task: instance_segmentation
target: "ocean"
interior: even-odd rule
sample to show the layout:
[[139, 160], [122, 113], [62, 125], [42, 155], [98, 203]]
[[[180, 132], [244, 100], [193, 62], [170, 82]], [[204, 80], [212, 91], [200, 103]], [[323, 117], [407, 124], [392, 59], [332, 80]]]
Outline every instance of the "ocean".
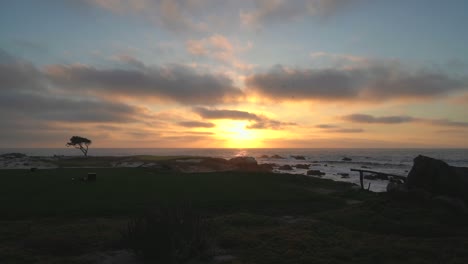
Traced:
[[[255, 149], [228, 149], [224, 148], [210, 149], [158, 148], [90, 148], [89, 156], [119, 156], [142, 155], [176, 156], [181, 155], [218, 157], [227, 159], [239, 156], [251, 156], [256, 158], [259, 163], [273, 163], [279, 165], [311, 164], [310, 169], [319, 170], [327, 174], [322, 177], [334, 180], [351, 182], [359, 184], [358, 172], [350, 172], [350, 168], [360, 168], [406, 176], [411, 168], [414, 158], [419, 155], [423, 155], [443, 160], [453, 166], [468, 167], [468, 149], [289, 149], [281, 148], [269, 149], [265, 148]], [[23, 153], [29, 156], [51, 156], [55, 155], [76, 156], [82, 155], [80, 151], [72, 148], [27, 148], [13, 149], [0, 149], [0, 154], [15, 152]], [[365, 184], [371, 183], [370, 190], [375, 191], [385, 191], [388, 181], [380, 180], [368, 180]], [[280, 171], [295, 174], [307, 174], [307, 169], [295, 169], [291, 171]], [[342, 178], [342, 173], [350, 173], [350, 178]], [[292, 156], [303, 156], [306, 160], [298, 160]], [[274, 154], [283, 157], [283, 159], [271, 158]], [[344, 162], [343, 158], [350, 158]], [[280, 172], [277, 168], [274, 172]], [[261, 156], [268, 156], [268, 159]]]

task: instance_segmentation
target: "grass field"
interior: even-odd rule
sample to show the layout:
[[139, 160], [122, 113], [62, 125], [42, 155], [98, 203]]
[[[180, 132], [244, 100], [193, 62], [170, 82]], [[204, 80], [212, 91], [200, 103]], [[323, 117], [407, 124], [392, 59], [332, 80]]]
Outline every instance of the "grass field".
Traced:
[[[425, 200], [408, 197], [391, 197], [386, 194], [377, 194], [352, 190], [349, 184], [329, 181], [298, 175], [234, 172], [185, 174], [141, 168], [75, 169], [40, 170], [32, 173], [24, 170], [0, 170], [0, 263], [99, 263], [89, 255], [121, 249], [121, 233], [129, 220], [154, 207], [187, 203], [207, 217], [216, 229], [216, 242], [219, 252], [236, 257], [223, 263], [447, 263], [468, 263], [468, 232], [467, 217], [449, 209]], [[97, 172], [97, 182], [89, 183], [76, 180], [90, 172]]]

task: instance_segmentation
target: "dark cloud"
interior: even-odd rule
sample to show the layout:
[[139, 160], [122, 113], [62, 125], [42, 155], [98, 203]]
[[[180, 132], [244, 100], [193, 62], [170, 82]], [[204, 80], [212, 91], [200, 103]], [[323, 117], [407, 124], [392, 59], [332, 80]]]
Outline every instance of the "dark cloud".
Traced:
[[296, 123], [288, 122], [283, 122], [275, 120], [270, 119], [266, 117], [251, 113], [243, 111], [235, 110], [229, 110], [211, 109], [200, 107], [196, 107], [192, 110], [203, 118], [208, 119], [219, 119], [242, 120], [250, 121], [253, 122], [245, 127], [251, 129], [282, 129], [286, 126], [290, 126], [297, 125]]
[[343, 116], [342, 118], [347, 121], [359, 123], [370, 123], [391, 124], [396, 124], [413, 122], [419, 120], [415, 118], [408, 116], [391, 116], [375, 117], [371, 115], [361, 114], [350, 114], [352, 115]]
[[433, 120], [428, 120], [428, 122], [433, 124], [434, 125], [452, 127], [458, 127], [462, 128], [467, 127], [468, 129], [468, 122], [464, 122], [454, 121], [446, 119], [431, 119]]
[[327, 132], [330, 133], [359, 133], [364, 132], [364, 130], [359, 128], [343, 128], [338, 125], [330, 124], [318, 124], [320, 125], [316, 125], [316, 127], [322, 129]]
[[35, 92], [39, 92], [45, 88], [45, 84], [46, 80], [42, 74], [31, 64], [23, 61], [15, 60], [11, 57], [5, 56], [2, 60], [2, 54], [0, 54], [0, 91], [4, 92], [7, 91], [14, 91], [18, 92], [28, 90]]
[[452, 127], [456, 127], [463, 128], [468, 127], [468, 122], [459, 121], [455, 121], [447, 119], [442, 119], [420, 118], [408, 116], [386, 116], [376, 117], [371, 115], [363, 114], [350, 114], [352, 115], [343, 116], [342, 119], [351, 122], [358, 123], [381, 124], [392, 124], [413, 123], [417, 122], [422, 123], [438, 126]]
[[141, 108], [136, 107], [121, 103], [115, 103], [100, 99], [92, 98], [85, 96], [58, 96], [50, 90], [47, 78], [33, 65], [10, 56], [2, 56], [9, 59], [6, 60], [0, 59], [0, 87], [1, 91], [0, 104], [0, 114], [2, 119], [20, 119], [27, 123], [30, 120], [64, 121], [69, 122], [134, 122], [148, 117]]
[[299, 100], [310, 99], [328, 99], [332, 100], [352, 98], [357, 96], [357, 89], [359, 80], [363, 78], [360, 74], [350, 74], [344, 71], [332, 69], [322, 70], [288, 70], [282, 66], [278, 65], [266, 73], [253, 75], [247, 78], [246, 85], [249, 90], [256, 92], [273, 99]]
[[403, 73], [398, 73], [398, 75], [394, 77], [394, 73], [387, 71], [377, 78], [376, 78], [369, 83], [369, 88], [364, 90], [363, 96], [378, 100], [380, 98], [388, 99], [395, 98], [427, 98], [436, 96], [445, 95], [452, 91], [462, 90], [468, 88], [468, 83], [462, 79], [455, 79], [445, 74], [439, 73], [427, 73], [423, 72], [411, 75]]
[[215, 126], [216, 125], [210, 122], [192, 121], [182, 121], [184, 122], [180, 122], [177, 124], [184, 127], [193, 128], [211, 128]]
[[342, 128], [338, 129], [331, 130], [328, 132], [344, 133], [360, 133], [365, 131], [363, 129], [353, 128]]
[[221, 119], [242, 120], [254, 121], [258, 121], [261, 119], [255, 114], [249, 113], [249, 112], [234, 110], [226, 110], [210, 109], [202, 107], [196, 107], [192, 110], [203, 118], [208, 119]]
[[339, 126], [330, 124], [320, 124], [315, 126], [318, 128], [327, 129], [339, 128]]
[[199, 73], [194, 69], [180, 65], [172, 65], [165, 67], [149, 67], [140, 65], [139, 69], [130, 70], [124, 69], [99, 69], [91, 66], [63, 65], [54, 65], [47, 68], [47, 75], [54, 85], [62, 89], [86, 92], [103, 95], [116, 95], [145, 98], [146, 99], [157, 99], [170, 100], [186, 104], [215, 104], [239, 99], [243, 94], [241, 90], [233, 85], [232, 80], [223, 75], [207, 73]]
[[350, 68], [324, 69], [290, 69], [277, 65], [267, 72], [255, 74], [245, 79], [248, 90], [274, 100], [308, 100], [312, 99], [331, 101], [353, 101], [358, 100], [371, 102], [378, 102], [401, 99], [424, 99], [445, 96], [453, 92], [468, 90], [468, 78], [453, 77], [444, 73], [434, 73], [421, 71], [417, 72], [407, 71], [400, 66], [381, 63], [374, 63], [365, 66]]
[[296, 123], [292, 122], [283, 122], [275, 120], [267, 119], [266, 118], [255, 122], [253, 124], [245, 126], [247, 127], [245, 128], [252, 129], [272, 129], [277, 130], [282, 129], [286, 126], [293, 126], [297, 125]]
[[[341, 148], [393, 148], [396, 146], [403, 146], [407, 148], [428, 147], [428, 144], [417, 142], [412, 142], [408, 143], [396, 141], [390, 137], [386, 140], [374, 140], [366, 137], [354, 138], [346, 137], [345, 135], [337, 137], [332, 140], [329, 138], [321, 138], [316, 135], [312, 134], [313, 135], [306, 135], [298, 139], [285, 138], [280, 141], [276, 140], [266, 139], [261, 142], [273, 148], [277, 147], [280, 148], [286, 144], [292, 148], [302, 148], [306, 147], [321, 148], [335, 148], [338, 146]], [[347, 134], [348, 136], [351, 134]]]
[[33, 118], [43, 120], [73, 122], [137, 122], [143, 120], [146, 116], [136, 107], [124, 104], [105, 101], [75, 100], [68, 98], [61, 98], [48, 96], [21, 94], [12, 94], [4, 95], [0, 99], [0, 109], [10, 117], [23, 118]]

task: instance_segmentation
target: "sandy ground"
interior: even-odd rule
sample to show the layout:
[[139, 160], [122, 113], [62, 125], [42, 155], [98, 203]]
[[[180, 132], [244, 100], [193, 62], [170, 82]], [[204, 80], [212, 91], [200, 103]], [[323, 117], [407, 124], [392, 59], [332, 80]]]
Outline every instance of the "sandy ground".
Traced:
[[51, 162], [47, 162], [47, 160], [51, 160], [54, 158], [46, 157], [42, 158], [23, 156], [25, 157], [15, 157], [6, 155], [2, 155], [0, 158], [0, 169], [29, 169], [33, 168], [42, 169], [52, 169], [58, 167]]

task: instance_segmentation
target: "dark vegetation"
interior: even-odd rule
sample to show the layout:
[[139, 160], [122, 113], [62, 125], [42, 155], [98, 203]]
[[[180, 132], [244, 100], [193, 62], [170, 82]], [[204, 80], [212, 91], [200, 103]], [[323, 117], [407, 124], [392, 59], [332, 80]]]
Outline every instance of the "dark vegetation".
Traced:
[[122, 233], [122, 238], [123, 246], [132, 249], [136, 254], [149, 261], [155, 261], [159, 263], [184, 263], [191, 260], [210, 260], [214, 253], [213, 234], [207, 219], [200, 215], [199, 211], [194, 209], [188, 203], [183, 205], [159, 207], [147, 212], [142, 216], [134, 219], [129, 222], [126, 229]]
[[[468, 263], [468, 235], [467, 216], [430, 200], [407, 194], [394, 196], [384, 193], [379, 194], [356, 190], [349, 184], [297, 175], [262, 173], [227, 172], [187, 174], [147, 168], [135, 168], [67, 169], [49, 170], [0, 170], [0, 263], [99, 263], [104, 260], [95, 258], [99, 253], [129, 249], [148, 259], [168, 259], [148, 263], [211, 263], [219, 260], [218, 256], [228, 256], [223, 263], [459, 263]], [[90, 183], [71, 180], [84, 176], [89, 172], [97, 172], [97, 181]]]

